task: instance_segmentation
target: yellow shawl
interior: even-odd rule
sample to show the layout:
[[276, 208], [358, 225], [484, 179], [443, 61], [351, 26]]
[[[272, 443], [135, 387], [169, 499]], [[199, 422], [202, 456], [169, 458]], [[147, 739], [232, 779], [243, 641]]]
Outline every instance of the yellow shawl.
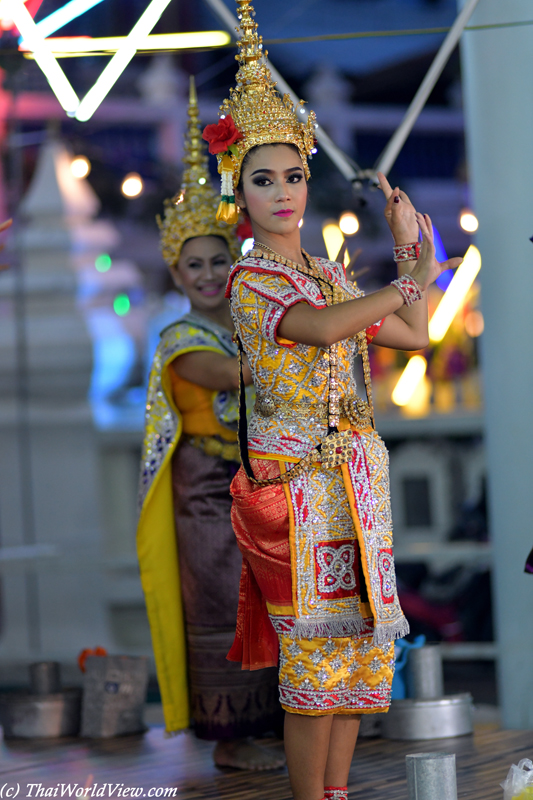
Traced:
[[[199, 315], [191, 313], [164, 330], [153, 361], [148, 388], [139, 491], [139, 518], [137, 532], [137, 547], [141, 579], [151, 631], [153, 648], [167, 732], [176, 732], [189, 726], [189, 710], [185, 629], [181, 593], [174, 515], [171, 476], [171, 459], [183, 431], [183, 419], [174, 401], [169, 366], [178, 355], [196, 351], [211, 351], [227, 356], [237, 356], [237, 351], [230, 332]], [[237, 440], [231, 429], [233, 420], [237, 419], [238, 410], [236, 392], [213, 392], [213, 421], [229, 440]]]

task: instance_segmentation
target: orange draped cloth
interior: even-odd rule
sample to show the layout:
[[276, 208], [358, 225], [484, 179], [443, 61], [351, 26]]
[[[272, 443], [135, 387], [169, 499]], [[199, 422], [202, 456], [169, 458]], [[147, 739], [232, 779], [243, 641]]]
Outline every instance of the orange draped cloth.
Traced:
[[[242, 669], [254, 670], [278, 665], [279, 641], [268, 615], [266, 602], [275, 606], [292, 607], [291, 569], [289, 541], [289, 520], [287, 502], [283, 486], [279, 484], [265, 487], [254, 486], [249, 480], [241, 466], [230, 487], [233, 500], [231, 519], [236, 538], [243, 557], [235, 640], [227, 658], [232, 661], [242, 661]], [[261, 479], [274, 477], [280, 474], [278, 462], [260, 459], [251, 459], [255, 476]]]

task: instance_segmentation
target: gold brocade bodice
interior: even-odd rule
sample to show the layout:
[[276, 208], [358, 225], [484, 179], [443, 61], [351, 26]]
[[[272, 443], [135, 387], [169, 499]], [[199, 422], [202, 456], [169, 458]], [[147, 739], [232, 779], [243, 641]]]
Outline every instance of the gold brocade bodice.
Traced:
[[[330, 350], [287, 341], [277, 336], [277, 328], [286, 310], [298, 302], [306, 302], [317, 308], [325, 308], [326, 302], [315, 282], [286, 266], [255, 258], [246, 258], [236, 266], [230, 278], [232, 312], [235, 325], [247, 354], [257, 395], [257, 400], [248, 427], [249, 448], [253, 455], [284, 456], [290, 459], [301, 459], [324, 438], [328, 429], [326, 409], [328, 404], [330, 369], [329, 364]], [[337, 348], [337, 381], [341, 398], [356, 398], [356, 387], [353, 366], [359, 347], [354, 338], [340, 342]], [[327, 270], [347, 299], [362, 296], [362, 292], [346, 280], [341, 265], [320, 259], [321, 267]]]

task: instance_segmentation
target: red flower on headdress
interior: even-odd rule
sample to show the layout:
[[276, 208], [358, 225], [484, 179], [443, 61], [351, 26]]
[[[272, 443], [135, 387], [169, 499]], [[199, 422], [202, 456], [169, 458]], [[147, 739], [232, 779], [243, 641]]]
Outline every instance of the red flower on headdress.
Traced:
[[230, 114], [219, 120], [218, 124], [211, 124], [206, 126], [201, 137], [209, 143], [209, 151], [212, 155], [227, 151], [236, 142], [244, 137], [237, 129]]

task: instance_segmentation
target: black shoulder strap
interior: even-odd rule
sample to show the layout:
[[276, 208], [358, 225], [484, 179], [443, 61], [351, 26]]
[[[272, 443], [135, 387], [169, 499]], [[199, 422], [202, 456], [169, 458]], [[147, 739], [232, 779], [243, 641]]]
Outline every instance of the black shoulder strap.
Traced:
[[239, 370], [239, 410], [238, 433], [239, 450], [243, 467], [248, 478], [253, 482], [257, 482], [250, 462], [248, 448], [248, 431], [247, 418], [246, 395], [243, 372], [243, 358], [244, 350], [239, 336], [235, 332], [234, 339], [237, 343], [238, 348]]

